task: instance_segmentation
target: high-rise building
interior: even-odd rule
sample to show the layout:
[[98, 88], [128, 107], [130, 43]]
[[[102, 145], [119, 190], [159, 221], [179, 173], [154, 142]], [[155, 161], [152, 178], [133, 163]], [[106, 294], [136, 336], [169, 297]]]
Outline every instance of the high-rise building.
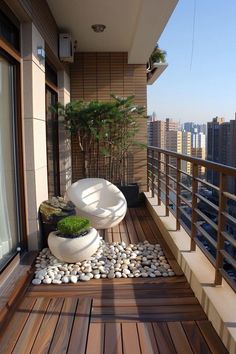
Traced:
[[155, 146], [164, 149], [166, 148], [166, 129], [165, 122], [161, 120], [156, 120], [158, 121], [152, 122], [152, 130], [153, 138], [153, 146]]
[[192, 137], [191, 142], [192, 148], [198, 149], [199, 148], [205, 149], [206, 147], [206, 137], [204, 133], [200, 132], [197, 131], [197, 128], [194, 128], [194, 130], [192, 134]]
[[177, 131], [179, 127], [179, 123], [173, 120], [174, 119], [166, 118], [165, 122], [166, 124], [166, 131]]
[[[205, 159], [206, 155], [206, 150], [204, 146], [204, 148], [198, 147], [200, 148], [196, 148], [192, 147], [191, 152], [192, 157], [196, 157], [201, 159]], [[205, 176], [205, 167], [203, 166], [199, 166], [198, 169], [198, 176], [201, 177]]]
[[[212, 121], [207, 123], [207, 160], [212, 161], [219, 163], [224, 163], [226, 162], [221, 162], [220, 157], [220, 146], [221, 146], [223, 142], [220, 138], [220, 127], [224, 122], [224, 118], [215, 117]], [[218, 173], [212, 170], [208, 170], [207, 173], [207, 180], [211, 183], [217, 185], [219, 184], [219, 178]]]
[[[207, 159], [218, 163], [236, 167], [236, 158], [235, 154], [236, 146], [236, 114], [235, 116], [235, 120], [231, 120], [230, 122], [225, 122], [223, 118], [214, 117], [213, 121], [208, 123], [208, 132], [207, 155]], [[207, 178], [209, 182], [218, 185], [219, 183], [219, 175], [217, 172], [209, 171], [207, 173]], [[230, 192], [235, 193], [236, 191], [236, 186], [235, 179], [229, 177], [228, 182], [228, 188]]]
[[[182, 131], [182, 154], [189, 155], [191, 155], [191, 132]], [[186, 161], [181, 160], [181, 169], [187, 173], [190, 174], [191, 172], [191, 163]]]

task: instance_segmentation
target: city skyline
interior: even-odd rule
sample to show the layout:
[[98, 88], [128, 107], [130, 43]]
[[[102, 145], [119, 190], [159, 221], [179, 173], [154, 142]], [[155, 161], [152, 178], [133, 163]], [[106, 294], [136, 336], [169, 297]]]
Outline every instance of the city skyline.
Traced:
[[236, 45], [231, 39], [236, 33], [236, 26], [234, 16], [236, 9], [236, 4], [233, 0], [216, 2], [212, 0], [206, 2], [196, 1], [195, 22], [195, 29], [193, 34], [194, 8], [195, 1], [182, 0], [177, 6], [168, 24], [159, 41], [160, 48], [166, 50], [168, 67], [153, 86], [148, 87], [148, 114], [156, 112], [158, 119], [169, 117], [181, 122], [192, 121], [199, 123], [205, 123], [216, 116], [224, 117], [226, 121], [233, 119], [236, 109], [236, 75], [234, 64], [236, 57]]

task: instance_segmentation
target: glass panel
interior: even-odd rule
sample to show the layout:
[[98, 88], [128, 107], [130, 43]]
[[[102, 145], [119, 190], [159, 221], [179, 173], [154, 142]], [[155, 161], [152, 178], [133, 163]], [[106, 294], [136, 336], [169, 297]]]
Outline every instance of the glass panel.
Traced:
[[0, 57], [0, 266], [2, 266], [8, 258], [12, 251], [15, 251], [17, 243], [17, 218], [16, 207], [15, 178], [14, 150], [13, 127], [13, 99], [12, 90], [13, 74], [11, 65], [4, 59]]
[[47, 87], [46, 90], [46, 103], [47, 131], [47, 158], [48, 180], [48, 189], [49, 197], [56, 196], [60, 196], [60, 184], [59, 163], [59, 153], [58, 130], [58, 118], [56, 114], [50, 111], [50, 106], [54, 106], [57, 102], [57, 93]]

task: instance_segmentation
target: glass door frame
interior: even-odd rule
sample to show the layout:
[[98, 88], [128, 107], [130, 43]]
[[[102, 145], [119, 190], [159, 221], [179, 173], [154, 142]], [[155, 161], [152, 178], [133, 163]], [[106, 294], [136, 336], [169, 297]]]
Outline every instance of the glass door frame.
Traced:
[[[22, 253], [27, 250], [27, 235], [26, 218], [25, 195], [24, 173], [23, 142], [22, 132], [23, 130], [22, 122], [21, 89], [21, 58], [20, 53], [15, 50], [12, 46], [7, 43], [4, 39], [0, 38], [0, 55], [11, 64], [12, 76], [12, 86], [13, 108], [14, 106], [13, 115], [13, 137], [14, 159], [15, 180], [16, 182], [15, 186], [15, 190], [17, 209], [17, 225], [19, 235], [18, 236], [18, 244]], [[8, 261], [0, 268], [0, 272], [7, 266], [18, 252], [16, 249], [9, 257]]]
[[[53, 178], [54, 188], [56, 196], [60, 196], [60, 163], [59, 142], [59, 125], [58, 116], [54, 113], [57, 123], [56, 132], [54, 132], [54, 137], [56, 137], [55, 142], [54, 140], [52, 144], [53, 146], [53, 155], [57, 157], [53, 160], [53, 166], [54, 172], [57, 171], [56, 176], [54, 173]], [[48, 124], [47, 111], [48, 107], [47, 98], [47, 91], [48, 91], [53, 95], [55, 96], [55, 103], [59, 102], [58, 101], [58, 91], [57, 87], [47, 80], [46, 82], [45, 91], [45, 97], [46, 103], [45, 101], [46, 111], [46, 131], [47, 129]], [[48, 152], [47, 153], [47, 168], [49, 168], [48, 157]], [[48, 180], [48, 187], [49, 185], [49, 178]], [[47, 132], [47, 137], [48, 135], [48, 130]], [[47, 152], [48, 148], [47, 146]], [[48, 173], [49, 175], [49, 170]]]

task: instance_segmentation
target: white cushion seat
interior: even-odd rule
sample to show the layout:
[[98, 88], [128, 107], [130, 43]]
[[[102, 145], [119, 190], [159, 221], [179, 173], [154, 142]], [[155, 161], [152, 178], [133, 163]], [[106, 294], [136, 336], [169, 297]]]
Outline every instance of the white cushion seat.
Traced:
[[70, 200], [75, 204], [77, 215], [84, 216], [90, 220], [92, 227], [99, 229], [105, 229], [113, 227], [121, 222], [125, 215], [127, 210], [127, 202], [122, 192], [113, 184], [105, 179], [97, 178], [85, 178], [73, 183], [68, 189], [66, 193], [66, 198]]

